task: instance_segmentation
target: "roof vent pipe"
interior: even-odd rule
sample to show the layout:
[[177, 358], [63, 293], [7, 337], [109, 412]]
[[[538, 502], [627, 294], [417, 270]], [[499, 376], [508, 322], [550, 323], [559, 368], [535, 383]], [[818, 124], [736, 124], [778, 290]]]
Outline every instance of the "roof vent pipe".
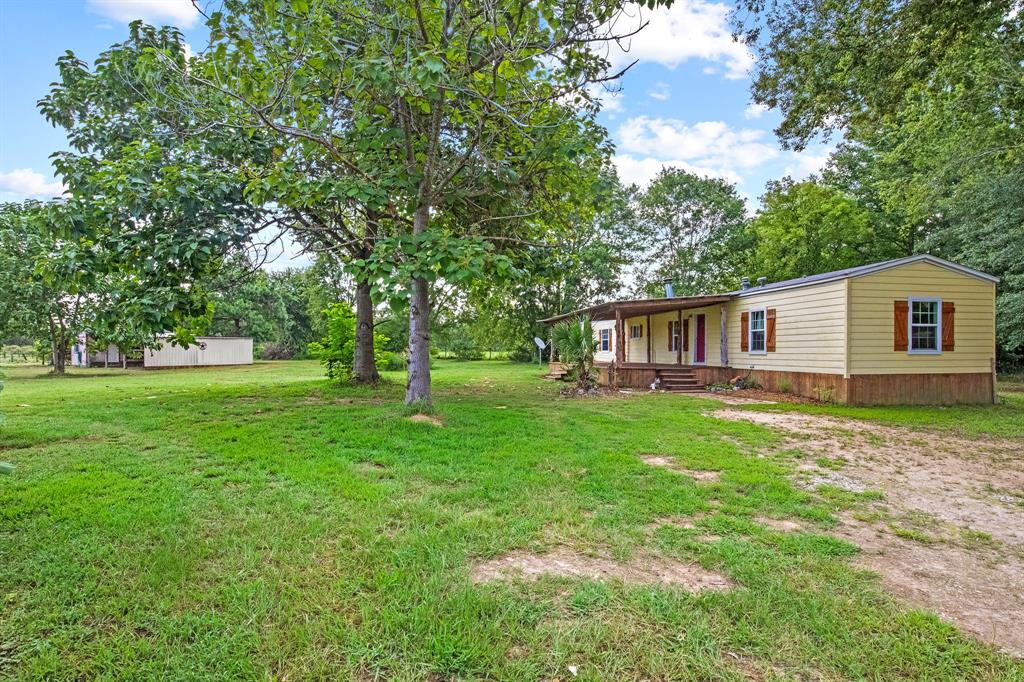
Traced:
[[741, 280], [741, 290], [746, 290], [750, 288], [750, 281], [749, 277], [744, 276]]
[[665, 295], [666, 298], [674, 298], [672, 280], [670, 279], [663, 280]]
[[757, 277], [757, 286], [760, 287], [766, 286], [765, 285], [767, 281], [767, 276]]

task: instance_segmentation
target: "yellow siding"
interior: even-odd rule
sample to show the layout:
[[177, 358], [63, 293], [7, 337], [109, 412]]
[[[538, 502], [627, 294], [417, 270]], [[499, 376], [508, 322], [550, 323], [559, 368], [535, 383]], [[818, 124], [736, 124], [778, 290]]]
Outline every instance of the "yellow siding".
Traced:
[[[914, 263], [851, 280], [850, 371], [855, 374], [963, 373], [990, 371], [990, 363], [994, 353], [995, 284], [928, 263]], [[935, 355], [915, 355], [902, 351], [894, 351], [893, 302], [909, 296], [940, 297], [943, 301], [955, 303], [955, 350]]]
[[[682, 316], [684, 320], [689, 319], [689, 352], [683, 352], [682, 364], [691, 364], [695, 363], [696, 314], [706, 314], [706, 360], [704, 364], [716, 366], [720, 364], [720, 314], [718, 305], [704, 308], [684, 310]], [[651, 363], [674, 364], [678, 361], [676, 351], [669, 351], [669, 321], [679, 320], [677, 311], [651, 315]], [[626, 319], [626, 354], [627, 362], [636, 363], [647, 363], [647, 337], [646, 316], [639, 316]], [[628, 339], [630, 324], [640, 324], [644, 330], [644, 337], [640, 339]]]
[[[841, 280], [820, 284], [747, 295], [728, 302], [728, 343], [729, 365], [738, 369], [752, 369], [840, 374], [845, 374], [846, 348], [846, 281]], [[740, 351], [741, 313], [756, 308], [776, 308], [776, 351], [764, 354], [744, 353]]]

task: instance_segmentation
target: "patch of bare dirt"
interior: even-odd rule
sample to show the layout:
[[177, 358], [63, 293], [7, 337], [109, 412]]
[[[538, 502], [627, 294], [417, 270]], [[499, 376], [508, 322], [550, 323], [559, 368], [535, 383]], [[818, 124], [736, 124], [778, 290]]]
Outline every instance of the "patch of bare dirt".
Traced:
[[704, 516], [701, 512], [689, 517], [671, 516], [658, 518], [646, 527], [649, 532], [654, 532], [659, 528], [663, 526], [671, 526], [682, 529], [692, 530], [697, 528], [697, 524]]
[[[783, 430], [787, 433], [785, 447], [799, 450], [807, 456], [798, 466], [804, 486], [812, 488], [824, 483], [855, 492], [881, 490], [889, 504], [930, 514], [944, 522], [984, 532], [1009, 545], [1024, 548], [1024, 507], [1000, 498], [999, 490], [1024, 491], [1024, 442], [984, 438], [967, 439], [943, 433], [924, 432], [857, 421], [803, 414], [726, 409], [715, 412], [719, 418], [744, 420]], [[828, 460], [833, 468], [821, 468], [818, 459]]]
[[705, 391], [698, 394], [702, 397], [712, 398], [728, 405], [767, 404], [776, 404], [780, 401], [767, 397], [758, 397], [751, 395], [744, 395], [747, 391]]
[[427, 423], [437, 427], [442, 427], [443, 423], [440, 419], [433, 415], [421, 414], [415, 414], [408, 417], [409, 420], [416, 423]]
[[547, 575], [590, 579], [603, 581], [618, 580], [627, 584], [640, 585], [660, 584], [681, 586], [692, 592], [707, 591], [721, 591], [733, 588], [734, 584], [728, 577], [693, 564], [684, 563], [650, 555], [636, 556], [628, 562], [622, 562], [606, 556], [589, 556], [564, 547], [559, 547], [546, 554], [537, 554], [518, 550], [478, 565], [472, 572], [472, 580], [476, 583], [519, 579], [532, 580]]
[[757, 517], [755, 520], [758, 524], [768, 528], [782, 532], [798, 532], [804, 530], [802, 524], [791, 520], [766, 517]]
[[877, 573], [888, 590], [905, 601], [930, 610], [966, 631], [1014, 656], [1024, 656], [1024, 562], [995, 549], [970, 549], [945, 543], [925, 544], [896, 536], [887, 529], [845, 517], [833, 533], [860, 547], [862, 551], [853, 561], [859, 566]]
[[[969, 439], [938, 432], [925, 432], [858, 421], [795, 413], [763, 412], [726, 408], [715, 413], [719, 418], [749, 421], [784, 431], [783, 449], [800, 451], [802, 458], [797, 465], [797, 484], [812, 490], [826, 484], [853, 492], [879, 490], [884, 496], [870, 522], [845, 517], [835, 533], [863, 549], [856, 563], [879, 574], [885, 586], [902, 599], [935, 612], [969, 632], [1017, 656], [1024, 656], [1024, 511], [1017, 496], [1024, 488], [1024, 441], [988, 438]], [[911, 531], [901, 537], [893, 531], [910, 520]]]
[[679, 467], [673, 457], [660, 455], [641, 455], [640, 458], [645, 464], [658, 467], [666, 468], [678, 473], [686, 475], [699, 481], [714, 482], [720, 480], [720, 472], [715, 471], [697, 470], [692, 470]]

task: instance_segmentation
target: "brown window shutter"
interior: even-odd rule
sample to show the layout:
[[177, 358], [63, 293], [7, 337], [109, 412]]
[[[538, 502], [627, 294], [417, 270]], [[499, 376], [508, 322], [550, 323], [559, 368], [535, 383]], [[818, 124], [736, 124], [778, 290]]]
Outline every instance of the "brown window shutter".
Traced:
[[667, 338], [667, 350], [670, 351], [674, 350], [672, 345], [673, 335], [673, 329], [674, 321], [668, 321], [667, 326], [668, 331]]
[[768, 308], [766, 311], [766, 352], [775, 352], [776, 348], [776, 309], [772, 308]]
[[683, 328], [682, 335], [683, 351], [688, 353], [689, 349], [689, 317], [683, 321]]
[[749, 312], [741, 312], [741, 321], [740, 348], [742, 352], [749, 352]]
[[942, 301], [942, 316], [941, 320], [942, 332], [942, 351], [953, 351], [955, 347], [954, 338], [955, 337], [954, 330], [955, 306], [953, 302]]
[[908, 302], [905, 300], [896, 300], [894, 303], [894, 351], [908, 351]]

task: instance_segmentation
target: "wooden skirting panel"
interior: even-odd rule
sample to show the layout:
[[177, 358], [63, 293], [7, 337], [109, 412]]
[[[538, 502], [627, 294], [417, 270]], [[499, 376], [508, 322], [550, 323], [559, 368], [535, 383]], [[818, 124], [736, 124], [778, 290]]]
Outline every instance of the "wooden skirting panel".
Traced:
[[993, 378], [991, 373], [933, 373], [929, 374], [884, 374], [851, 376], [848, 383], [849, 403], [859, 405], [886, 404], [929, 404], [942, 405], [965, 404], [991, 404], [993, 400]]
[[[736, 377], [748, 378], [771, 392], [788, 393], [823, 401], [858, 405], [909, 404], [992, 404], [993, 389], [991, 373], [954, 374], [923, 374], [855, 375], [848, 379], [838, 374], [761, 370], [742, 370], [728, 367], [696, 366], [687, 366], [701, 384], [725, 383]], [[647, 389], [656, 377], [656, 368], [625, 367], [614, 371], [609, 364], [598, 365], [600, 383], [606, 385], [617, 379], [616, 386]]]

